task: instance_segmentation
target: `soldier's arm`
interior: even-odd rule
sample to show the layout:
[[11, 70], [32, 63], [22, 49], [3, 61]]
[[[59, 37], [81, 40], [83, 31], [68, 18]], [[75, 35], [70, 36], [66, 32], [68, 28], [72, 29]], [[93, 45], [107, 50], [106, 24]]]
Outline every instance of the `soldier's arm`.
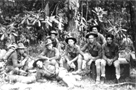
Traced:
[[55, 56], [51, 58], [48, 59], [52, 59], [51, 60], [53, 59], [55, 60], [59, 59], [59, 51], [56, 47], [55, 50]]
[[102, 47], [102, 58], [107, 61], [108, 61], [108, 59], [105, 55], [105, 53], [104, 44]]
[[29, 57], [29, 56], [26, 51], [23, 55], [24, 58]]
[[79, 53], [80, 54], [83, 55], [83, 53], [78, 45], [76, 45], [77, 53], [78, 53], [76, 57], [70, 61], [72, 62], [76, 61], [78, 58]]
[[88, 45], [89, 44], [85, 44], [81, 49], [82, 52], [83, 50], [83, 53], [86, 49]]
[[118, 60], [119, 54], [119, 50], [118, 46], [116, 46], [115, 51], [115, 57], [111, 60], [113, 61]]
[[47, 57], [43, 55], [47, 52], [46, 51], [45, 49], [38, 57], [38, 58], [43, 59], [50, 59]]
[[59, 40], [57, 38], [56, 41], [57, 43], [56, 48], [59, 49], [60, 47]]
[[11, 54], [15, 51], [15, 48], [10, 48], [12, 49], [9, 49], [3, 57], [2, 59], [4, 60], [4, 61], [8, 59]]
[[84, 54], [80, 47], [78, 46], [77, 45], [77, 49], [80, 55], [81, 53], [82, 57]]
[[106, 42], [106, 40], [104, 36], [102, 34], [101, 37], [103, 46]]
[[65, 51], [64, 54], [65, 52], [64, 57], [68, 63], [70, 61], [68, 57], [68, 52], [67, 51], [68, 49], [67, 45], [64, 51]]
[[18, 57], [16, 53], [12, 53], [14, 54], [11, 56], [13, 64], [13, 66], [18, 67], [22, 67], [23, 65], [24, 64], [19, 64], [18, 62], [18, 58], [16, 57]]
[[73, 62], [77, 60], [78, 58], [78, 56], [75, 57], [75, 58], [70, 61]]

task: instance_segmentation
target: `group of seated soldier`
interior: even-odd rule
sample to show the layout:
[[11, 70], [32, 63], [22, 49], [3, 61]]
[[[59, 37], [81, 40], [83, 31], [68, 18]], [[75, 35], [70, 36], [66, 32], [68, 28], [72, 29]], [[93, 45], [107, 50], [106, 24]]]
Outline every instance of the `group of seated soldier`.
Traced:
[[[68, 86], [78, 85], [78, 83], [76, 83], [76, 78], [73, 78], [73, 74], [74, 75], [82, 73], [83, 69], [91, 69], [90, 68], [92, 62], [95, 62], [96, 70], [96, 84], [103, 83], [105, 82], [105, 69], [106, 65], [110, 65], [108, 66], [114, 65], [115, 69], [116, 78], [116, 82], [117, 84], [120, 80], [121, 75], [120, 74], [120, 64], [129, 63], [129, 58], [119, 58], [119, 49], [118, 45], [114, 42], [114, 36], [110, 34], [107, 35], [106, 38], [101, 34], [97, 31], [100, 29], [96, 26], [95, 26], [91, 28], [91, 30], [86, 36], [87, 41], [83, 47], [80, 47], [77, 43], [77, 39], [72, 36], [67, 37], [65, 41], [65, 47], [64, 52], [60, 50], [59, 40], [57, 38], [57, 32], [55, 31], [51, 31], [50, 36], [46, 38], [45, 44], [43, 50], [41, 54], [37, 56], [37, 60], [33, 62], [33, 70], [35, 67], [37, 73], [36, 77], [37, 80], [44, 76], [49, 78], [53, 78], [53, 77], [62, 79]], [[8, 47], [8, 51], [9, 50], [3, 58], [3, 60], [6, 60], [6, 71], [11, 74], [15, 73], [18, 69], [18, 68], [27, 71], [27, 67], [25, 69], [26, 61], [20, 61], [26, 59], [27, 60], [29, 56], [25, 53], [25, 49], [26, 47], [21, 43], [19, 43], [16, 49], [16, 45], [11, 45]], [[75, 71], [71, 75], [71, 70]], [[83, 62], [86, 66], [83, 68]]]

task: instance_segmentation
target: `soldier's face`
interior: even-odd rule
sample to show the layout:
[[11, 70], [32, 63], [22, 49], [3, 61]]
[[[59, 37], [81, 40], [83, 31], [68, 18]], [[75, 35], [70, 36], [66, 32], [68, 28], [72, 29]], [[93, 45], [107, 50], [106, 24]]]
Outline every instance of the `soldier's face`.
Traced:
[[94, 28], [93, 26], [92, 31], [97, 33], [98, 31], [98, 30], [95, 26]]
[[40, 61], [39, 61], [36, 63], [37, 67], [42, 68], [43, 67], [43, 63]]
[[55, 34], [51, 34], [51, 38], [54, 39], [56, 38], [56, 35]]
[[71, 39], [70, 40], [69, 38], [68, 43], [70, 46], [74, 45], [75, 42]]
[[107, 37], [107, 43], [110, 44], [113, 42], [112, 38], [111, 37]]
[[24, 54], [25, 53], [25, 49], [19, 49], [20, 54]]
[[53, 46], [53, 44], [50, 44], [46, 47], [50, 50], [52, 50]]
[[95, 41], [95, 37], [92, 35], [91, 34], [88, 38], [90, 43], [93, 43]]

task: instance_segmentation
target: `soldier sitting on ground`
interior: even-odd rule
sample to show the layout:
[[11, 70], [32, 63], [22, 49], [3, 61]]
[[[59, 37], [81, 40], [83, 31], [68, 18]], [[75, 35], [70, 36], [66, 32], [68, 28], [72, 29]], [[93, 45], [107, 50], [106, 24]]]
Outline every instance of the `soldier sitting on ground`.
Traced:
[[9, 74], [14, 74], [15, 73], [20, 74], [18, 73], [24, 72], [23, 69], [23, 67], [27, 59], [26, 60], [27, 56], [27, 55], [25, 51], [26, 47], [22, 44], [24, 43], [19, 43], [18, 46], [14, 45], [11, 45], [7, 48], [9, 49], [7, 53], [6, 54], [3, 59], [6, 60], [7, 60], [6, 63], [6, 71], [9, 72], [11, 73]]
[[65, 50], [65, 54], [63, 60], [61, 57], [60, 64], [63, 68], [65, 64], [66, 65], [69, 67], [67, 68], [68, 70], [72, 69], [76, 69], [77, 67], [77, 71], [74, 73], [80, 73], [82, 69], [82, 58], [81, 53], [82, 53], [79, 46], [75, 43], [77, 42], [76, 38], [75, 38], [71, 36], [69, 37], [65, 40], [67, 44]]
[[[47, 39], [45, 43], [45, 47], [43, 51], [38, 57], [39, 59], [43, 59], [44, 61], [48, 63], [49, 62], [53, 63], [57, 66], [55, 67], [59, 67], [59, 66], [57, 62], [59, 58], [59, 50], [55, 47], [53, 47], [52, 40], [51, 39]], [[57, 69], [56, 68], [56, 70], [57, 70]]]
[[36, 67], [36, 74], [37, 72], [36, 77], [36, 81], [43, 81], [44, 79], [45, 78], [49, 80], [52, 80], [54, 78], [58, 80], [62, 80], [63, 82], [67, 84], [68, 87], [73, 88], [75, 87], [73, 86], [82, 86], [75, 80], [80, 80], [81, 78], [80, 76], [76, 76], [71, 74], [72, 73], [68, 73], [68, 72], [65, 68], [61, 67], [58, 67], [57, 63], [58, 65], [58, 63], [50, 61], [51, 60], [38, 59], [38, 60], [34, 62], [33, 66]]
[[[34, 62], [33, 66], [37, 68], [37, 80], [40, 80], [42, 77], [43, 76], [48, 79], [50, 79], [57, 78], [57, 77], [63, 80], [69, 87], [73, 87], [74, 84], [72, 84], [76, 82], [74, 81], [73, 80], [72, 78], [70, 82], [69, 79], [71, 75], [72, 74], [68, 74], [66, 69], [62, 68], [63, 67], [59, 68], [59, 64], [58, 64], [57, 60], [59, 57], [59, 52], [57, 48], [53, 47], [52, 41], [49, 39], [46, 41], [45, 48], [45, 50], [39, 55], [39, 59], [38, 60]], [[73, 82], [71, 82], [72, 80]]]

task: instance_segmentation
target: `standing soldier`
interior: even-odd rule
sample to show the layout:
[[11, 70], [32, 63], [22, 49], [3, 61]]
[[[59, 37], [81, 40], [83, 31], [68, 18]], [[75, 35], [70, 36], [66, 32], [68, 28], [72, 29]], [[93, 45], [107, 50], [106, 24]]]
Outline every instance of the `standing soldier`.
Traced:
[[102, 45], [105, 43], [106, 43], [105, 37], [100, 33], [99, 34], [100, 29], [99, 26], [92, 26], [90, 31], [94, 32], [99, 36], [95, 39]]
[[53, 47], [55, 47], [59, 49], [59, 42], [57, 38], [57, 32], [54, 30], [53, 29], [50, 33], [50, 35], [49, 39], [53, 40], [52, 41]]

